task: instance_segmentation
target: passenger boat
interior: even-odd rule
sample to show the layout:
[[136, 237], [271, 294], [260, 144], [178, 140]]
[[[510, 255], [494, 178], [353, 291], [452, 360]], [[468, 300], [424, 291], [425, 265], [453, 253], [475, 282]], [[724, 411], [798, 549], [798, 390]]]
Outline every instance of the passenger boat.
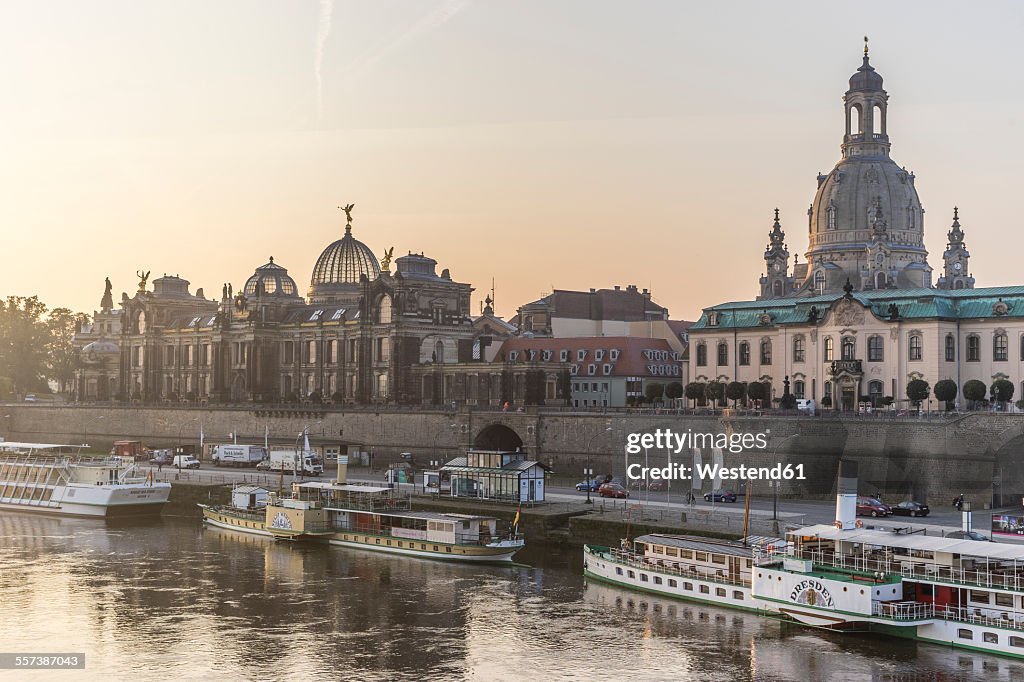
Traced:
[[168, 499], [171, 487], [169, 483], [154, 481], [151, 475], [138, 475], [133, 458], [122, 457], [88, 458], [80, 454], [81, 446], [14, 442], [2, 441], [0, 445], [0, 509], [5, 509], [61, 515], [87, 517], [137, 516], [159, 513]]
[[264, 490], [265, 502], [258, 491], [235, 492], [231, 505], [215, 506], [201, 504], [205, 523], [217, 527], [281, 539], [306, 540], [328, 544], [435, 559], [468, 562], [507, 562], [525, 545], [522, 536], [514, 531], [504, 535], [498, 534], [496, 517], [412, 510], [409, 496], [387, 487], [318, 481], [292, 484], [291, 497], [282, 497]]
[[785, 539], [748, 538], [745, 543], [679, 535], [648, 534], [615, 548], [586, 545], [583, 568], [586, 576], [622, 586], [678, 598], [743, 609], [812, 626], [851, 631], [875, 632], [997, 654], [1024, 657], [1024, 546], [864, 528], [855, 518], [856, 478], [851, 485], [849, 475], [840, 478], [836, 523], [799, 528], [787, 533]]

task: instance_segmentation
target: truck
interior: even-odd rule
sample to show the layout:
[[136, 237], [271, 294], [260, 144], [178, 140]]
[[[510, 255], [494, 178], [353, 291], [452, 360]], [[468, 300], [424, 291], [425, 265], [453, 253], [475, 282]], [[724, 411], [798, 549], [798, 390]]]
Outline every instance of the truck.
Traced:
[[313, 451], [297, 451], [293, 449], [271, 449], [268, 457], [257, 465], [257, 470], [283, 471], [287, 473], [294, 472], [306, 475], [318, 476], [323, 473], [323, 466], [318, 456]]
[[215, 467], [254, 467], [267, 458], [264, 446], [251, 445], [225, 444], [215, 446], [212, 451], [212, 461]]

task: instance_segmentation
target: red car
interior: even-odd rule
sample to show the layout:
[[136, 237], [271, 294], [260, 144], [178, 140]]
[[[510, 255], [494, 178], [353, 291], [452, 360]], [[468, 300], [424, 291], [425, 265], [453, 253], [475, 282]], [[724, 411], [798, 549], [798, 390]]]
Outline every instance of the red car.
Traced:
[[621, 485], [614, 483], [606, 483], [597, 490], [601, 497], [622, 498], [629, 498], [629, 492]]
[[884, 517], [892, 515], [892, 510], [886, 505], [876, 498], [866, 497], [857, 497], [856, 514], [859, 516]]

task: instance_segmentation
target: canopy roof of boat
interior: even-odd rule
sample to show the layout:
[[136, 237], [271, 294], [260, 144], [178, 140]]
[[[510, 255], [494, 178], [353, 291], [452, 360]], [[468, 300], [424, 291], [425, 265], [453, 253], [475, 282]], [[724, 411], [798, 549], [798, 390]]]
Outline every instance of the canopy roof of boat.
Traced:
[[1024, 562], [1024, 546], [993, 542], [919, 535], [899, 534], [889, 531], [866, 529], [843, 530], [827, 524], [820, 524], [790, 531], [790, 536], [816, 537], [821, 539], [885, 547], [895, 547], [953, 554], [965, 556], [1003, 560], [1015, 560]]
[[777, 538], [758, 536], [748, 536], [746, 544], [738, 540], [719, 539], [681, 535], [659, 534], [648, 534], [636, 538], [635, 541], [647, 544], [663, 545], [678, 548], [739, 556], [750, 558], [754, 546], [777, 544], [785, 542]]
[[26, 442], [0, 441], [0, 451], [17, 450], [21, 451], [26, 450], [50, 450], [73, 449], [80, 449], [89, 446], [85, 445], [34, 443]]

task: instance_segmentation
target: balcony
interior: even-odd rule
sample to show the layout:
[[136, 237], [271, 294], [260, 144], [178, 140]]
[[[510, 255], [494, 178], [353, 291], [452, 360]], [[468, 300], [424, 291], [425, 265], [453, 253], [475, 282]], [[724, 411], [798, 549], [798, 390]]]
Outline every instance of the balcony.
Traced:
[[830, 372], [833, 377], [842, 374], [860, 375], [863, 373], [862, 366], [862, 361], [858, 359], [854, 360], [840, 360], [832, 362]]

